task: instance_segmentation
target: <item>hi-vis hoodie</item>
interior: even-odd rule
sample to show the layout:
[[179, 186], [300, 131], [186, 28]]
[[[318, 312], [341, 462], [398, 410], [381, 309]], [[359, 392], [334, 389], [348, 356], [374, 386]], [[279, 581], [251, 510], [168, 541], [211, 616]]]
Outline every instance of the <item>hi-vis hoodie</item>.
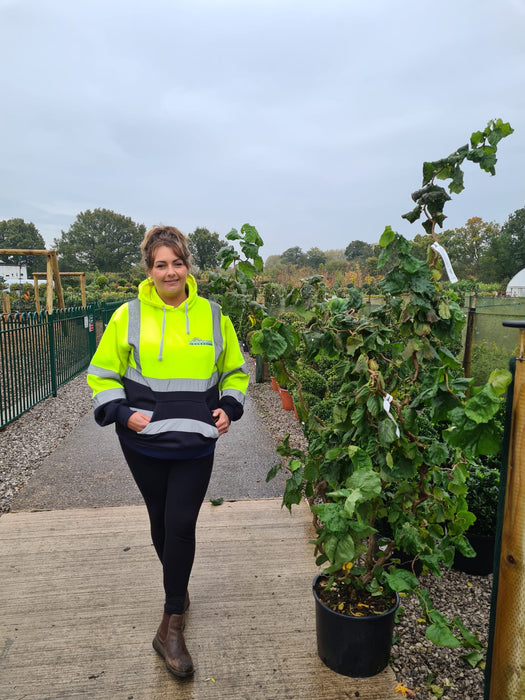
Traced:
[[[197, 295], [197, 285], [192, 275], [187, 276], [188, 299], [176, 308], [160, 300], [151, 279], [140, 283], [138, 298], [122, 305], [114, 312], [90, 364], [87, 380], [93, 391], [94, 417], [99, 426], [116, 423], [116, 431], [123, 442], [140, 453], [151, 456], [175, 459], [197, 458], [212, 452], [219, 435], [211, 412], [220, 406], [233, 422], [242, 416], [244, 400], [249, 378], [233, 325], [228, 317], [222, 315], [219, 305]], [[125, 426], [133, 411], [140, 411], [152, 418], [146, 428], [137, 433]]]

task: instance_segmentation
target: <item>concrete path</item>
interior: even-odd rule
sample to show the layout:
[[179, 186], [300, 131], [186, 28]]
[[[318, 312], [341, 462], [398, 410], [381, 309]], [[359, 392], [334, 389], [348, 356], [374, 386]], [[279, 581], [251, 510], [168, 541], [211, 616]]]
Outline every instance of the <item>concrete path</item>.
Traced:
[[[142, 504], [142, 499], [122, 455], [117, 437], [113, 426], [99, 428], [90, 413], [83, 418], [77, 427], [43, 463], [13, 502], [11, 511], [38, 510]], [[206, 498], [222, 497], [229, 499], [277, 497], [283, 493], [284, 483], [284, 473], [267, 484], [265, 480], [269, 470], [279, 459], [270, 436], [258, 419], [253, 401], [247, 395], [244, 415], [240, 421], [233, 423], [228, 433], [218, 440], [212, 477]]]

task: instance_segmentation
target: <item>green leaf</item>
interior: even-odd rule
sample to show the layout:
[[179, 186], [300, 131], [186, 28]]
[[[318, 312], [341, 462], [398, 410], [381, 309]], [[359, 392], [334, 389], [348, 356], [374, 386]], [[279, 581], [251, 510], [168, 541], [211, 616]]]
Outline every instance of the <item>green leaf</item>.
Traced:
[[472, 148], [476, 148], [483, 142], [484, 138], [484, 133], [480, 131], [477, 131], [472, 133], [470, 141]]
[[378, 429], [378, 434], [379, 440], [382, 445], [387, 447], [398, 439], [396, 433], [396, 427], [390, 419], [386, 418], [379, 422]]
[[346, 351], [348, 355], [353, 356], [358, 349], [363, 346], [363, 337], [358, 334], [354, 335], [348, 335], [346, 342]]
[[266, 356], [268, 360], [275, 360], [283, 356], [289, 346], [286, 341], [278, 331], [272, 329], [264, 328], [254, 332], [251, 338], [252, 348], [255, 354], [262, 354]]
[[217, 497], [219, 498], [211, 499], [210, 498], [210, 503], [214, 506], [219, 506], [223, 504], [224, 500], [222, 497]]
[[498, 395], [496, 395], [491, 385], [485, 385], [481, 391], [467, 401], [465, 408], [465, 416], [479, 424], [488, 422], [498, 411], [501, 405], [501, 401]]
[[501, 395], [505, 393], [508, 387], [512, 381], [512, 375], [508, 370], [504, 369], [494, 369], [490, 375], [488, 381], [490, 385], [494, 391], [497, 395]]
[[428, 639], [438, 646], [448, 647], [452, 649], [457, 648], [460, 644], [459, 640], [455, 637], [447, 626], [442, 623], [434, 623], [427, 628], [425, 635]]
[[242, 238], [241, 236], [236, 229], [233, 229], [224, 237], [228, 240], [238, 240]]
[[473, 668], [479, 667], [481, 661], [483, 661], [484, 655], [482, 652], [477, 651], [473, 651], [469, 653], [461, 656], [464, 661]]
[[355, 445], [350, 445], [347, 450], [350, 457], [355, 468], [358, 470], [362, 469], [367, 470], [372, 469], [373, 465], [370, 456], [361, 448]]
[[388, 246], [395, 238], [395, 233], [391, 227], [392, 226], [386, 226], [383, 233], [380, 238], [379, 245], [384, 248]]
[[422, 211], [422, 207], [419, 205], [412, 210], [402, 215], [402, 219], [403, 218], [410, 222], [408, 223], [413, 223], [419, 219]]
[[355, 553], [355, 546], [353, 540], [349, 534], [341, 538], [335, 535], [329, 535], [324, 543], [324, 550], [331, 563], [340, 567], [345, 563], [353, 560]]
[[248, 277], [251, 278], [255, 275], [257, 271], [255, 267], [251, 262], [247, 261], [239, 261], [238, 265], [238, 269], [242, 272]]
[[347, 481], [347, 487], [360, 492], [362, 499], [372, 499], [376, 497], [381, 493], [382, 487], [381, 479], [376, 472], [365, 470], [356, 470], [349, 478]]
[[263, 247], [264, 243], [257, 230], [255, 227], [249, 224], [244, 224], [241, 228], [242, 233], [244, 233], [246, 243], [253, 243], [259, 247]]
[[418, 580], [416, 576], [407, 570], [400, 568], [391, 573], [387, 573], [385, 576], [386, 581], [391, 589], [396, 592], [410, 591], [415, 589], [418, 585]]
[[482, 644], [476, 635], [469, 631], [458, 617], [454, 616], [453, 620], [456, 626], [460, 632], [463, 638], [463, 646], [467, 648], [471, 648], [479, 650], [482, 649]]
[[433, 442], [428, 448], [426, 456], [429, 464], [438, 466], [444, 463], [447, 459], [449, 455], [449, 452], [446, 445], [440, 442]]
[[282, 468], [282, 465], [279, 463], [275, 465], [268, 471], [266, 478], [266, 482], [268, 482], [272, 480]]

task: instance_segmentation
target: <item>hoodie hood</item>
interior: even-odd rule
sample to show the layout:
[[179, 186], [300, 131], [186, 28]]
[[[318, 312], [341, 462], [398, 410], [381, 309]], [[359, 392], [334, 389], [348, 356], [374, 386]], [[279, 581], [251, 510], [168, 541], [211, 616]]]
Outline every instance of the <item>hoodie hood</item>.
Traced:
[[197, 284], [193, 275], [188, 274], [186, 281], [186, 289], [188, 294], [188, 298], [178, 306], [174, 307], [168, 304], [161, 299], [156, 290], [153, 280], [147, 279], [140, 283], [138, 290], [138, 297], [141, 303], [145, 303], [162, 311], [162, 325], [159, 349], [158, 360], [162, 362], [165, 331], [166, 316], [166, 312], [170, 313], [175, 312], [183, 311], [185, 315], [186, 333], [189, 337], [190, 333], [189, 316], [188, 311], [195, 303], [197, 296]]
[[[138, 291], [138, 297], [141, 302], [149, 304], [160, 309], [165, 308], [181, 308], [179, 307], [172, 307], [160, 298], [156, 290], [153, 280], [147, 279], [139, 284]], [[187, 301], [183, 303], [179, 306], [183, 307], [186, 302], [190, 309], [197, 295], [197, 284], [193, 275], [187, 274], [186, 287], [188, 295]]]

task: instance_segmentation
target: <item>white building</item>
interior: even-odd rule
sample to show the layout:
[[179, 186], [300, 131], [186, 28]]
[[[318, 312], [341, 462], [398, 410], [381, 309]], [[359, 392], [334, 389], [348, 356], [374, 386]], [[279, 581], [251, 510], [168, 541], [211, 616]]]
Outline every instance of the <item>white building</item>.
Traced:
[[509, 282], [506, 291], [506, 296], [517, 297], [525, 297], [525, 269], [521, 269]]
[[32, 282], [32, 277], [30, 280], [28, 277], [26, 264], [20, 265], [22, 266], [5, 264], [0, 262], [0, 276], [9, 288], [10, 284]]

